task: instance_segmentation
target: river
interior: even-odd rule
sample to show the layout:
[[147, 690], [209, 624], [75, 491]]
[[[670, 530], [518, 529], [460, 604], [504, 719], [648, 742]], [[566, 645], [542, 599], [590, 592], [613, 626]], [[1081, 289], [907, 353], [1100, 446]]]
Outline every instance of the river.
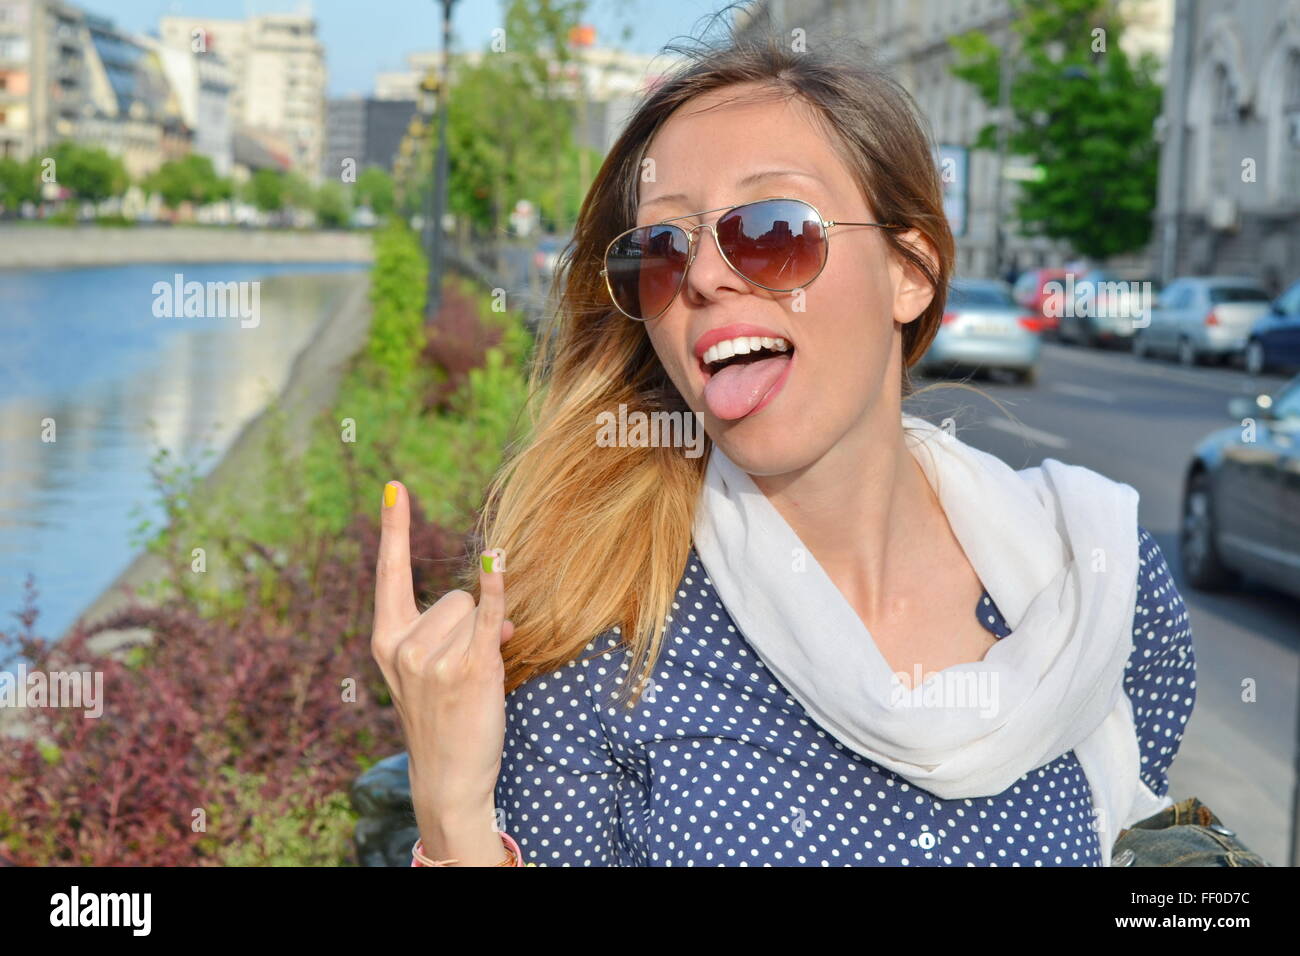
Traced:
[[[35, 575], [40, 615], [36, 630], [45, 637], [59, 636], [133, 560], [137, 526], [162, 514], [148, 468], [159, 447], [192, 462], [206, 448], [217, 454], [202, 460], [206, 472], [250, 420], [282, 389], [295, 359], [354, 276], [366, 264], [190, 264], [0, 271], [0, 616], [0, 630], [12, 629], [28, 573]], [[222, 284], [236, 283], [241, 299], [222, 300]], [[194, 282], [217, 297], [192, 296]]]

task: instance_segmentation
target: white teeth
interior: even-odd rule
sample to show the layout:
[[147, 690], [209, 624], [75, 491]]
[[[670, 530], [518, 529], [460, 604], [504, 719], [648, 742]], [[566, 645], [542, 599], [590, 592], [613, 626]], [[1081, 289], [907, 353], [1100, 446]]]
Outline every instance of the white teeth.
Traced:
[[705, 366], [739, 355], [745, 355], [766, 349], [778, 352], [788, 351], [789, 343], [785, 339], [778, 337], [747, 336], [719, 342], [707, 349], [702, 358]]

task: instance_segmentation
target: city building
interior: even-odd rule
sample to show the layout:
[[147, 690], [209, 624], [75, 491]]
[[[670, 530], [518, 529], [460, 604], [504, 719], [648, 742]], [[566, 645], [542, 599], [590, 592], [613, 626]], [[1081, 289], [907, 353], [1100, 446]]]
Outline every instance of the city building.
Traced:
[[324, 48], [318, 36], [314, 17], [300, 14], [272, 14], [237, 20], [166, 16], [160, 19], [160, 34], [164, 46], [196, 52], [215, 52], [227, 62], [232, 80], [231, 108], [236, 126], [247, 127], [252, 135], [263, 134], [289, 142], [294, 169], [316, 181], [320, 177], [325, 147], [325, 105], [326, 71]]
[[[765, 0], [738, 13], [737, 26], [743, 31], [773, 27], [782, 33], [801, 28], [811, 45], [817, 35], [852, 35], [871, 46], [879, 62], [909, 91], [928, 121], [939, 157], [957, 171], [944, 200], [957, 241], [956, 272], [966, 276], [992, 276], [1011, 262], [1020, 269], [1059, 264], [1071, 256], [1064, 244], [1039, 236], [1022, 236], [1014, 230], [1015, 176], [1025, 171], [1013, 156], [1000, 168], [996, 152], [971, 148], [980, 129], [998, 118], [996, 109], [986, 104], [974, 88], [951, 73], [956, 57], [949, 42], [952, 37], [972, 31], [984, 33], [1005, 51], [1012, 40], [1010, 5], [1004, 0]], [[1163, 64], [1169, 55], [1173, 0], [1120, 0], [1120, 12], [1132, 27], [1124, 32], [1120, 45], [1130, 56], [1148, 52]], [[1004, 225], [1002, 263], [996, 263], [998, 205]], [[1146, 255], [1137, 255], [1130, 264], [1134, 271], [1144, 271]], [[1003, 179], [1000, 198], [996, 182], [1000, 171]]]
[[1276, 291], [1300, 275], [1300, 0], [1251, 5], [1230, 0], [1178, 0], [1176, 26], [1165, 98], [1156, 240], [1158, 247], [1157, 262], [1162, 278], [1207, 273], [1253, 275]]
[[90, 41], [84, 56], [89, 95], [82, 114], [74, 123], [74, 139], [99, 146], [121, 158], [130, 178], [135, 182], [155, 171], [165, 162], [185, 156], [189, 151], [194, 129], [185, 123], [176, 93], [168, 81], [159, 56], [146, 43], [122, 31], [105, 18], [83, 14], [83, 22]]
[[90, 98], [87, 55], [91, 42], [81, 9], [59, 0], [0, 0], [0, 155], [25, 158], [46, 153], [56, 142], [71, 138]]
[[391, 172], [403, 137], [418, 106], [415, 100], [365, 98], [357, 96], [328, 101], [326, 115], [326, 156], [322, 174], [327, 178], [338, 179], [344, 170], [346, 161], [351, 159], [353, 171], [358, 174], [367, 167], [376, 166]]
[[109, 20], [58, 0], [0, 0], [0, 155], [22, 158], [46, 155], [59, 141], [74, 140], [98, 146], [119, 157], [133, 180], [148, 175], [166, 161], [189, 151], [195, 125], [186, 118], [159, 55], [148, 40], [121, 31]]
[[155, 38], [145, 37], [141, 41], [154, 52], [175, 95], [183, 121], [193, 132], [191, 146], [192, 152], [209, 157], [218, 176], [230, 176], [233, 162], [234, 119], [231, 102], [233, 78], [229, 65], [215, 52], [196, 53], [186, 49], [166, 46]]

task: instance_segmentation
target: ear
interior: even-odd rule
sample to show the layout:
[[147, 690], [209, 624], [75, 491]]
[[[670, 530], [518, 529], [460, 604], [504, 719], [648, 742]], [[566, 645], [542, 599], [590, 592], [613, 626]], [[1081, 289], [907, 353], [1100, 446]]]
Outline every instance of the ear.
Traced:
[[[895, 252], [893, 256], [893, 270], [895, 274], [893, 312], [894, 320], [902, 324], [910, 323], [920, 316], [933, 300], [935, 292], [921, 271], [904, 257]], [[914, 228], [897, 235], [898, 240], [908, 245], [919, 255], [928, 262], [934, 271], [938, 272], [938, 257], [933, 247], [923, 234]]]

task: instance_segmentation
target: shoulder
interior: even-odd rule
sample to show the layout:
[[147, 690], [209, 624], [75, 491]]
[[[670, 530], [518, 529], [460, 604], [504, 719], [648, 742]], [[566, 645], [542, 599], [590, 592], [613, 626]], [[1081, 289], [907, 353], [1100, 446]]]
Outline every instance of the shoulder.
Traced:
[[601, 681], [617, 651], [618, 635], [615, 629], [596, 636], [574, 657], [551, 671], [538, 674], [514, 689], [506, 698], [507, 735], [524, 749], [538, 751], [556, 763], [573, 765], [568, 769], [587, 771], [598, 768], [594, 765], [608, 762], [609, 743], [596, 698]]
[[1135, 524], [1139, 499], [1138, 492], [1132, 486], [1085, 466], [1072, 464], [1046, 457], [1040, 464], [1017, 470], [1015, 474], [1045, 506], [1053, 509], [1060, 507], [1085, 514], [1090, 513], [1112, 517], [1123, 514], [1132, 515]]

